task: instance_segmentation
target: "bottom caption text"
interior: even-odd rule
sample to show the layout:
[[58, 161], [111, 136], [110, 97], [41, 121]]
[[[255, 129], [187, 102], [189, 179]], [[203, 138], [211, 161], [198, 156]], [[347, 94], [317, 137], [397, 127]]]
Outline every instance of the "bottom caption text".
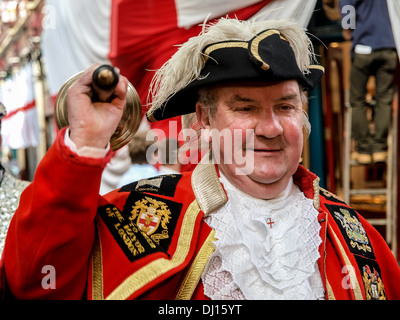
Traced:
[[167, 304], [158, 307], [158, 315], [173, 315], [184, 316], [188, 318], [192, 316], [199, 315], [214, 317], [212, 316], [230, 315], [228, 316], [236, 315], [240, 315], [242, 304], [205, 304], [199, 305], [197, 304], [193, 306], [190, 305], [186, 306], [180, 306]]

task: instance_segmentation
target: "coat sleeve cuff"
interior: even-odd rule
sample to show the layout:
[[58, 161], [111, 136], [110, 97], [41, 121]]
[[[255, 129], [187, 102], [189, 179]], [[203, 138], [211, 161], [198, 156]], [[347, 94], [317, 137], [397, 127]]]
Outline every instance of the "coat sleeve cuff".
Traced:
[[60, 153], [63, 158], [67, 160], [67, 159], [77, 164], [81, 163], [81, 164], [105, 167], [112, 157], [113, 152], [108, 144], [106, 149], [93, 148], [89, 147], [83, 147], [78, 150], [73, 142], [69, 137], [67, 130], [69, 128], [64, 128], [59, 131], [56, 140], [57, 146]]
[[78, 149], [77, 149], [76, 145], [70, 138], [70, 131], [68, 127], [65, 132], [64, 139], [65, 145], [71, 149], [71, 151], [75, 152], [78, 156], [94, 158], [105, 158], [110, 149], [110, 141], [108, 144], [106, 148], [100, 148], [85, 146]]

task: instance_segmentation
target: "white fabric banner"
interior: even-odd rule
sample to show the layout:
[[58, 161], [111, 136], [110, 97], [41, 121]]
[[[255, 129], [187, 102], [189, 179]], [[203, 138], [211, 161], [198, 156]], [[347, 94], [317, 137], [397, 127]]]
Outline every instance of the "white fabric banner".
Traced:
[[[259, 0], [239, 0], [223, 1], [205, 0], [201, 1], [191, 0], [175, 0], [178, 22], [178, 26], [186, 28], [203, 22], [207, 18], [210, 20], [217, 17], [224, 16], [227, 12], [231, 12], [241, 8], [249, 6], [259, 2]], [[308, 24], [316, 4], [317, 0], [274, 0], [267, 4], [256, 16], [260, 18], [255, 20], [278, 19], [293, 19], [297, 20], [299, 24], [305, 28]]]
[[94, 63], [110, 63], [107, 57], [109, 51], [110, 29], [111, 0], [70, 0], [66, 1], [54, 0], [47, 0], [43, 12], [45, 16], [42, 24], [44, 29], [42, 35], [42, 48], [49, 86], [50, 94], [55, 95], [66, 80], [75, 74], [86, 69]]
[[18, 73], [7, 79], [0, 88], [0, 99], [6, 108], [7, 112], [6, 117], [2, 119], [1, 133], [2, 137], [2, 147], [7, 147], [11, 149], [18, 149], [37, 146], [39, 141], [39, 129], [36, 109], [35, 106], [34, 83], [34, 79], [32, 71], [32, 63], [29, 63], [20, 69]]
[[196, 0], [175, 0], [175, 4], [177, 13], [178, 27], [182, 27], [187, 28], [192, 26], [203, 22], [207, 18], [209, 20], [226, 15], [227, 13], [235, 11], [235, 10], [249, 6], [261, 1], [259, 0], [234, 0], [226, 1], [204, 0], [200, 1]]
[[301, 26], [306, 29], [313, 13], [317, 0], [274, 0], [257, 13], [254, 17], [256, 21], [264, 20], [294, 19]]

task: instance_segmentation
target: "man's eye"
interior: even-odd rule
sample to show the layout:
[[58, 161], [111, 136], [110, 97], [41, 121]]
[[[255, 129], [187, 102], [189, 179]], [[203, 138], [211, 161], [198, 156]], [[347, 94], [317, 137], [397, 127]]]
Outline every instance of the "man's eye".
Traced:
[[290, 111], [295, 109], [295, 107], [291, 105], [281, 105], [280, 107], [279, 105], [279, 110], [284, 111]]
[[244, 107], [240, 107], [236, 108], [236, 111], [243, 112], [248, 112], [253, 110], [254, 109], [250, 106], [246, 106]]

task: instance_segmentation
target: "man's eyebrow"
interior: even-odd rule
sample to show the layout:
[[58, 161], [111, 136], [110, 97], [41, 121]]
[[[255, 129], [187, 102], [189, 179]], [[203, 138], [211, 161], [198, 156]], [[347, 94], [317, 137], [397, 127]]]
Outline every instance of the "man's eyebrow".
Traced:
[[229, 98], [229, 102], [233, 103], [236, 102], [254, 102], [254, 100], [250, 98], [243, 96], [241, 96], [237, 94], [235, 94], [230, 100]]
[[275, 103], [278, 103], [288, 101], [293, 101], [300, 100], [300, 96], [297, 94], [290, 94], [286, 95], [274, 100]]
[[[275, 103], [279, 103], [287, 101], [296, 101], [301, 100], [299, 95], [295, 93], [291, 94], [288, 94], [284, 96], [278, 98], [273, 101]], [[230, 104], [233, 104], [237, 102], [247, 102], [254, 103], [255, 101], [254, 99], [244, 96], [238, 95], [240, 94], [236, 94], [230, 98], [229, 101]]]

